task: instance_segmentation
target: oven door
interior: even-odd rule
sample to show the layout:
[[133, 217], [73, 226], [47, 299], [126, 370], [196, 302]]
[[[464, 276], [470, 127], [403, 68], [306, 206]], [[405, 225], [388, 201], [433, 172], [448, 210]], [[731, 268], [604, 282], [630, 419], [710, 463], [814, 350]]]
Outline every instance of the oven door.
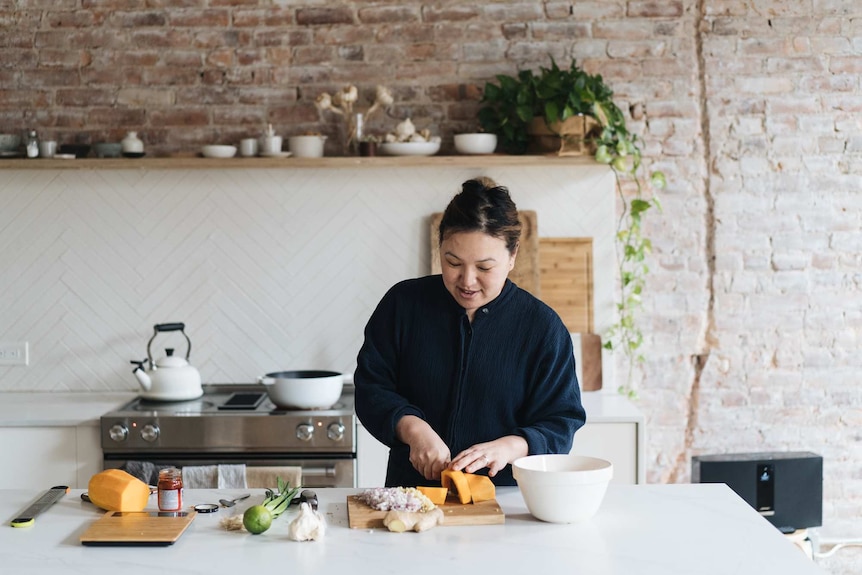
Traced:
[[[328, 454], [319, 456], [307, 454], [293, 456], [282, 454], [253, 454], [161, 453], [157, 455], [123, 454], [104, 454], [103, 469], [125, 469], [130, 463], [140, 470], [142, 464], [152, 464], [146, 468], [156, 470], [163, 467], [203, 466], [225, 464], [243, 464], [247, 467], [261, 468], [300, 467], [302, 487], [315, 488], [335, 487], [348, 488], [355, 487], [356, 461], [352, 454], [338, 455]], [[256, 485], [248, 484], [249, 488], [275, 488], [277, 485]], [[149, 483], [154, 484], [152, 478]]]

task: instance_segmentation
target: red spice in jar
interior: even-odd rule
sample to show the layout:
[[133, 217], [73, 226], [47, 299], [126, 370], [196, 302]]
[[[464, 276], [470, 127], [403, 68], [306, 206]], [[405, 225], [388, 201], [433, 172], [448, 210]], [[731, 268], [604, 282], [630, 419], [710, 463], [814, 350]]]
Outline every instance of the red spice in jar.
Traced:
[[158, 484], [158, 506], [161, 511], [180, 511], [182, 507], [183, 482], [181, 470], [176, 468], [168, 468], [160, 470]]

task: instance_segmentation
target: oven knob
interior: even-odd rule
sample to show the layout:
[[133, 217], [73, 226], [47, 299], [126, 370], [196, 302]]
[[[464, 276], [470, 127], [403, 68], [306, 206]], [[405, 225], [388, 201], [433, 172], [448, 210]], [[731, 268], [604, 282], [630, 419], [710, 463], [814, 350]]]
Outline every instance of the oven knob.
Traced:
[[112, 440], [116, 442], [121, 442], [126, 440], [128, 436], [128, 429], [125, 425], [121, 424], [114, 424], [109, 430], [109, 435]]
[[160, 431], [157, 425], [153, 424], [147, 424], [142, 428], [141, 433], [141, 438], [148, 442], [152, 442], [156, 440], [159, 436]]
[[314, 432], [314, 428], [312, 424], [308, 423], [303, 423], [298, 425], [296, 429], [296, 437], [303, 441], [310, 441], [312, 438]]
[[327, 428], [327, 436], [329, 440], [336, 441], [341, 441], [344, 437], [344, 433], [345, 429], [344, 425], [339, 422], [332, 422]]

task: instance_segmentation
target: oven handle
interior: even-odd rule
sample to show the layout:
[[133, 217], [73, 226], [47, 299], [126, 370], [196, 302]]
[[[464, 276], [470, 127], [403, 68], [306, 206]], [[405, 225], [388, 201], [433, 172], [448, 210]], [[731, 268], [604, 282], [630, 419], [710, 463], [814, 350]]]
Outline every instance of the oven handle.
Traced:
[[323, 477], [332, 478], [336, 477], [336, 469], [334, 465], [330, 466], [318, 467], [302, 467], [302, 475], [307, 476]]

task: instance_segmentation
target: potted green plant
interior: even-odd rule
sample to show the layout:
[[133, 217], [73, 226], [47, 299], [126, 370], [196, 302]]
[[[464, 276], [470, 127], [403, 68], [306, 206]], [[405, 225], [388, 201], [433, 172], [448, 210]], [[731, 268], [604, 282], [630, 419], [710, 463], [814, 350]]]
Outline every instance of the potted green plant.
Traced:
[[642, 295], [649, 270], [646, 259], [652, 248], [650, 240], [642, 234], [642, 216], [653, 207], [660, 210], [660, 202], [654, 191], [665, 187], [665, 176], [658, 171], [647, 174], [643, 165], [639, 138], [628, 130], [625, 116], [613, 100], [613, 92], [600, 75], [592, 75], [579, 68], [574, 59], [568, 69], [560, 69], [552, 58], [552, 67], [540, 67], [538, 75], [530, 70], [519, 71], [516, 76], [500, 75], [496, 77], [498, 84], [486, 83], [479, 116], [483, 129], [498, 134], [501, 148], [508, 153], [521, 154], [530, 150], [530, 125], [536, 126], [538, 117], [552, 132], [556, 128], [564, 141], [567, 136], [558, 126], [573, 118], [584, 118], [586, 123], [579, 136], [581, 143], [594, 154], [596, 161], [609, 165], [613, 171], [622, 207], [615, 236], [619, 282], [618, 320], [605, 335], [604, 347], [609, 350], [620, 349], [626, 355], [627, 373], [618, 391], [631, 396], [636, 395], [633, 379], [635, 365], [645, 360], [642, 352], [643, 334], [637, 322], [637, 314], [642, 304]]
[[515, 154], [555, 151], [555, 139], [557, 151], [565, 153], [568, 149], [580, 154], [588, 151], [581, 144], [593, 139], [598, 125], [592, 112], [593, 103], [610, 101], [612, 93], [599, 75], [591, 75], [582, 70], [574, 60], [568, 69], [560, 69], [553, 59], [551, 68], [541, 67], [538, 75], [531, 70], [520, 70], [516, 76], [497, 75], [499, 85], [487, 82], [481, 102], [485, 105], [479, 111], [479, 119], [484, 131], [497, 134], [504, 152]]

